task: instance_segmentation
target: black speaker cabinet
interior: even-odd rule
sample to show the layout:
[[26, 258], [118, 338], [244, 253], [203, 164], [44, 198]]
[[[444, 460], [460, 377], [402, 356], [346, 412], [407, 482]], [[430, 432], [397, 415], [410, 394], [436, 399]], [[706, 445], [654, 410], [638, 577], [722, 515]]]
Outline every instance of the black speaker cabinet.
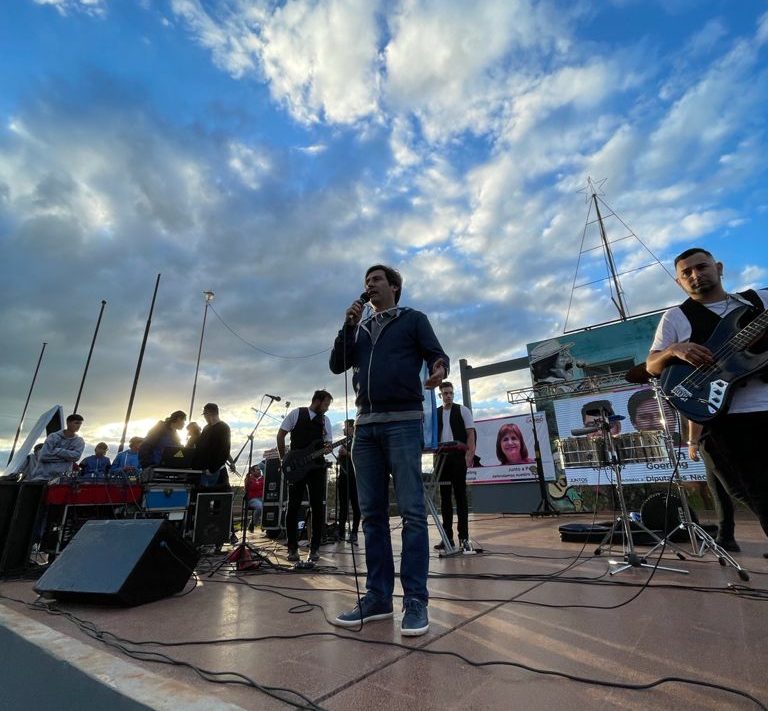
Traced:
[[196, 546], [207, 545], [220, 545], [229, 540], [231, 531], [233, 496], [233, 492], [224, 492], [204, 493], [200, 492], [196, 499], [193, 541]]
[[276, 504], [281, 505], [287, 498], [286, 491], [287, 487], [284, 481], [281, 473], [279, 460], [276, 458], [266, 458], [265, 463], [264, 490], [263, 504]]
[[197, 551], [183, 540], [173, 525], [164, 519], [134, 520], [93, 520], [86, 523], [36, 584], [34, 590], [44, 596], [60, 600], [114, 605], [133, 606], [151, 602], [181, 592], [187, 583], [199, 558]]
[[0, 480], [0, 555], [2, 554], [10, 527], [10, 525], [21, 484], [14, 481], [10, 481]]
[[[0, 573], [22, 571], [27, 567], [35, 532], [35, 527], [39, 512], [45, 493], [47, 482], [23, 482], [18, 488], [6, 533], [0, 539]], [[10, 509], [11, 494], [5, 494], [5, 502], [2, 506], [3, 510]], [[0, 529], [4, 525], [0, 521]]]

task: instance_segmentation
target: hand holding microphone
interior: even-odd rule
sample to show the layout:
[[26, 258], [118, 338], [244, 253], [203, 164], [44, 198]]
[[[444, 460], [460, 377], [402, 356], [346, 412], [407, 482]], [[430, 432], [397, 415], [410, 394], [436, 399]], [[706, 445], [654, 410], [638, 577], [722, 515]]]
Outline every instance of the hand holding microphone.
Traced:
[[360, 321], [362, 317], [364, 306], [370, 299], [369, 295], [365, 292], [363, 292], [358, 299], [357, 299], [347, 308], [345, 316], [345, 323], [349, 325], [357, 325]]

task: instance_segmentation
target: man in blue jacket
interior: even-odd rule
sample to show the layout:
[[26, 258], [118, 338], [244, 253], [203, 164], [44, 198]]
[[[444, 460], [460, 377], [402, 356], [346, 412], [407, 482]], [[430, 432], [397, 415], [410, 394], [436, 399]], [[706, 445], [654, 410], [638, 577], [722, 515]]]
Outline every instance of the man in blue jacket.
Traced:
[[338, 626], [355, 627], [369, 621], [393, 617], [394, 565], [389, 524], [389, 476], [392, 475], [399, 511], [403, 521], [400, 575], [404, 593], [401, 635], [414, 636], [426, 633], [429, 627], [427, 581], [429, 558], [427, 522], [422, 483], [421, 462], [423, 447], [423, 391], [421, 379], [422, 367], [425, 361], [430, 375], [423, 386], [430, 388], [438, 386], [447, 375], [449, 360], [439, 343], [426, 316], [421, 312], [397, 305], [401, 295], [402, 277], [396, 270], [381, 264], [368, 268], [365, 277], [365, 289], [374, 313], [363, 320], [363, 301], [357, 300], [347, 309], [345, 323], [336, 338], [330, 358], [330, 371], [339, 374], [351, 367], [356, 395], [357, 415], [352, 455], [356, 475], [366, 548], [367, 591], [355, 608], [339, 615], [334, 621]]

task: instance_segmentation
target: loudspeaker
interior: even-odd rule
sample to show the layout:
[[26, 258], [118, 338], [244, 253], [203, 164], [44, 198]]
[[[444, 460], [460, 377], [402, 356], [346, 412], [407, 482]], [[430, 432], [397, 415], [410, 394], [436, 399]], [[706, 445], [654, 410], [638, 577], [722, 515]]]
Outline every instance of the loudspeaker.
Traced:
[[14, 481], [9, 481], [2, 480], [0, 483], [0, 554], [2, 554], [10, 527], [10, 525], [21, 484]]
[[266, 458], [265, 463], [264, 488], [263, 502], [265, 505], [274, 503], [279, 505], [283, 503], [287, 498], [286, 492], [287, 486], [282, 477], [279, 459], [275, 458]]
[[196, 500], [193, 539], [195, 546], [208, 545], [220, 545], [229, 540], [231, 531], [233, 492], [217, 492], [215, 493], [199, 493]]
[[[45, 494], [47, 482], [23, 482], [18, 489], [8, 527], [6, 536], [0, 551], [0, 573], [6, 572], [21, 571], [27, 567], [35, 533], [35, 525], [38, 519], [38, 513]], [[9, 501], [5, 501], [4, 508], [9, 507]], [[7, 495], [10, 500], [12, 495]]]
[[154, 601], [181, 592], [189, 579], [199, 559], [197, 551], [183, 540], [173, 525], [164, 519], [134, 520], [89, 520], [34, 586], [34, 590], [45, 597], [50, 597], [60, 600], [115, 605], [134, 606]]

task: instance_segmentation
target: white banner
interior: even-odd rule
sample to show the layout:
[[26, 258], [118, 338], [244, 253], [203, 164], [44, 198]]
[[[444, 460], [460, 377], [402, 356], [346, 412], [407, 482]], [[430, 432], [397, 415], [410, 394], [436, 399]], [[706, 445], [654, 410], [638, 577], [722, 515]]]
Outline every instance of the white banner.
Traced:
[[[621, 472], [623, 484], [665, 483], [669, 481], [673, 470], [660, 432], [662, 428], [661, 415], [652, 392], [648, 386], [556, 400], [554, 406], [559, 436], [557, 444], [561, 465], [565, 471], [569, 486], [606, 484], [613, 482], [613, 472], [606, 464], [607, 459], [602, 434], [598, 432], [585, 435], [572, 435], [571, 431], [591, 427], [599, 418], [598, 412], [602, 411], [611, 416], [623, 416], [624, 419], [612, 421], [610, 430], [613, 444], [623, 466]], [[668, 404], [664, 410], [676, 444], [675, 451], [678, 458], [681, 478], [685, 481], [706, 481], [706, 472], [703, 463], [690, 460], [685, 444], [687, 423], [680, 421], [674, 410]]]
[[[506, 483], [535, 480], [537, 476], [535, 456], [533, 428], [530, 414], [483, 420], [475, 420], [477, 437], [476, 462], [479, 457], [479, 465], [468, 469], [466, 482], [475, 484]], [[549, 444], [549, 437], [545, 414], [535, 412], [536, 433], [542, 450], [541, 454], [544, 476], [548, 480], [555, 480], [555, 469], [553, 456]]]

